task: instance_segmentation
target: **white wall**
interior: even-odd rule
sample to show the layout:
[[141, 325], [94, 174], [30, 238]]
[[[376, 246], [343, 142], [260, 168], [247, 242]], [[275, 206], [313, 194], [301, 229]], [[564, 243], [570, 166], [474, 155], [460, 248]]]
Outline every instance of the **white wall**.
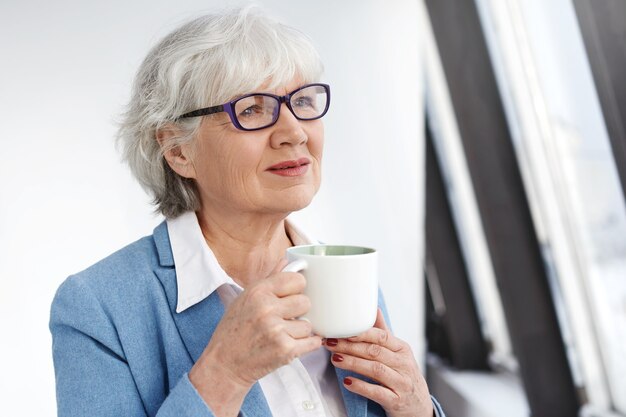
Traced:
[[[47, 323], [52, 295], [63, 279], [149, 232], [161, 220], [152, 214], [149, 200], [121, 163], [113, 145], [114, 119], [128, 98], [132, 75], [151, 44], [181, 21], [225, 2], [192, 0], [174, 2], [159, 0], [93, 2], [63, 1], [9, 1], [0, 2], [0, 114], [1, 122], [0, 192], [0, 415], [54, 415], [54, 380]], [[418, 357], [423, 354], [421, 266], [423, 195], [421, 71], [418, 64], [416, 2], [408, 0], [384, 2], [372, 0], [297, 2], [269, 0], [261, 2], [272, 13], [309, 34], [318, 46], [326, 65], [326, 79], [333, 87], [333, 103], [326, 121], [324, 184], [313, 206], [296, 216], [301, 224], [324, 241], [372, 245], [381, 251], [381, 283], [386, 296], [396, 333], [411, 343]]]

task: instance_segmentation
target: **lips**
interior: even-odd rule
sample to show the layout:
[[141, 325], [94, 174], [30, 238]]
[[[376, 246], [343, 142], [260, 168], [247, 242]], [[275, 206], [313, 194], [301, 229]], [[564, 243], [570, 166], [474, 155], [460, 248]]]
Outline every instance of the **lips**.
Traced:
[[270, 173], [285, 177], [297, 177], [306, 173], [311, 162], [308, 158], [299, 158], [301, 159], [284, 161], [271, 166], [267, 169]]
[[295, 160], [283, 161], [268, 168], [268, 170], [272, 171], [289, 169], [292, 168], [296, 168], [301, 166], [310, 164], [310, 160], [307, 158], [301, 158], [297, 160]]

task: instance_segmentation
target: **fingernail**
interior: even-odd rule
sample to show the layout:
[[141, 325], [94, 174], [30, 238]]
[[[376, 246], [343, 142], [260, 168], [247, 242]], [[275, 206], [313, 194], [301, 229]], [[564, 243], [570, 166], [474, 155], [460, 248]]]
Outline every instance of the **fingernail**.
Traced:
[[338, 340], [334, 338], [328, 338], [325, 343], [326, 343], [327, 346], [331, 346], [332, 347], [337, 346], [338, 342]]
[[335, 353], [335, 354], [332, 355], [332, 361], [337, 362], [341, 362], [345, 359], [340, 355]]
[[352, 380], [351, 379], [346, 377], [343, 381], [345, 385], [349, 385], [348, 386], [352, 384]]

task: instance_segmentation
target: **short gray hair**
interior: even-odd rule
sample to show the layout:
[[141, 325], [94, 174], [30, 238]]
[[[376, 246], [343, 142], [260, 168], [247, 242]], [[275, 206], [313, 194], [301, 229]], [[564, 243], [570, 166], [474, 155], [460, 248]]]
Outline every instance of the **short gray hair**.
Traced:
[[[200, 203], [195, 181], [180, 176], [171, 169], [163, 156], [166, 151], [195, 139], [201, 118], [177, 119], [180, 114], [201, 108], [221, 104], [251, 91], [268, 81], [270, 89], [286, 84], [298, 75], [305, 83], [319, 81], [323, 70], [320, 58], [310, 39], [304, 34], [265, 15], [255, 5], [202, 16], [182, 25], [164, 38], [150, 51], [137, 72], [130, 101], [122, 117], [117, 137], [124, 159], [141, 185], [152, 197], [157, 211], [167, 217], [176, 217], [186, 211], [199, 209]], [[156, 137], [158, 129], [173, 125], [182, 133], [160, 146]]]

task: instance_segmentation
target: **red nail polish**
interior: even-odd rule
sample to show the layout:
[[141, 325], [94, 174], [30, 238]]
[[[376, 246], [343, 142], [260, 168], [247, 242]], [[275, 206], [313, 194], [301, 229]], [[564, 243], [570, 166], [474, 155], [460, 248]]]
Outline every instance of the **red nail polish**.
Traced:
[[332, 347], [337, 346], [338, 342], [338, 340], [334, 338], [330, 338], [326, 339], [326, 345]]
[[343, 381], [345, 385], [349, 385], [348, 386], [352, 384], [352, 380], [351, 379], [346, 377]]
[[345, 359], [342, 356], [336, 353], [332, 355], [332, 361], [337, 362], [341, 362]]

